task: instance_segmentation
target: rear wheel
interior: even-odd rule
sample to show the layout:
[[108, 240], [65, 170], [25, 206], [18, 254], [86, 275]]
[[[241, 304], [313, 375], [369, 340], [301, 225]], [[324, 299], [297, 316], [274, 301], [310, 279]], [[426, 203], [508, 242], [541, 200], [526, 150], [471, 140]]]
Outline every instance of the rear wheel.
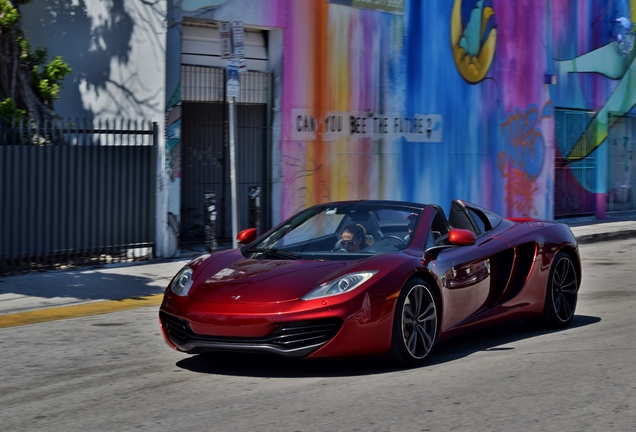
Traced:
[[394, 361], [402, 365], [411, 366], [423, 363], [432, 351], [437, 341], [439, 329], [439, 303], [434, 291], [430, 288], [426, 282], [420, 279], [414, 279], [405, 285], [400, 294], [395, 311], [392, 336], [391, 357]]
[[578, 278], [574, 262], [568, 254], [562, 251], [557, 254], [552, 265], [546, 291], [546, 296], [544, 308], [540, 321], [543, 326], [553, 328], [562, 328], [568, 326], [573, 319], [577, 302], [578, 292]]

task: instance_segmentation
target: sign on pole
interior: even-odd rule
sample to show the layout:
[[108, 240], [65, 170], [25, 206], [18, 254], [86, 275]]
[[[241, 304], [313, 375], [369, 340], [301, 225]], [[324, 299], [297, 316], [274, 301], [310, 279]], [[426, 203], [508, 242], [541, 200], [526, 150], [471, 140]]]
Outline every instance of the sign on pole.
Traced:
[[227, 82], [227, 97], [233, 98], [237, 98], [240, 97], [240, 82], [236, 79], [229, 79]]
[[239, 77], [240, 61], [234, 58], [227, 61], [227, 68], [228, 80], [230, 80], [234, 79], [239, 80]]
[[221, 46], [221, 57], [224, 59], [230, 59], [232, 56], [232, 38], [231, 23], [226, 21], [222, 21], [219, 25]]
[[232, 24], [233, 53], [235, 58], [239, 58], [240, 59], [245, 57], [245, 47], [244, 38], [243, 21], [233, 21]]
[[227, 97], [240, 97], [240, 79], [239, 75], [240, 61], [237, 59], [233, 58], [228, 60], [227, 67]]

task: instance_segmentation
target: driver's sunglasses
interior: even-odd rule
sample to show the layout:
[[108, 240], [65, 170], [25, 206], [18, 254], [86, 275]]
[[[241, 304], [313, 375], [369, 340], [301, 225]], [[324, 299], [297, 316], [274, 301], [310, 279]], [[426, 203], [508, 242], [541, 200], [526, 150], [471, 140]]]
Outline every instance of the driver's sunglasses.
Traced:
[[346, 247], [347, 246], [354, 246], [355, 244], [356, 243], [352, 240], [341, 240], [342, 244]]

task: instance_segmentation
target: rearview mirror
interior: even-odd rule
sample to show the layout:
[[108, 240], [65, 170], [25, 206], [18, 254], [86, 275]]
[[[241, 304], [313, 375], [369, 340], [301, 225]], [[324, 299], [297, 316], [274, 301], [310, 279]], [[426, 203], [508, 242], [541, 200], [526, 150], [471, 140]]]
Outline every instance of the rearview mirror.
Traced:
[[237, 242], [242, 245], [245, 245], [251, 243], [256, 239], [257, 235], [257, 229], [255, 228], [248, 228], [238, 233], [237, 238]]
[[449, 233], [448, 239], [450, 244], [462, 246], [463, 245], [473, 245], [476, 241], [476, 234], [472, 231], [464, 229], [452, 228]]

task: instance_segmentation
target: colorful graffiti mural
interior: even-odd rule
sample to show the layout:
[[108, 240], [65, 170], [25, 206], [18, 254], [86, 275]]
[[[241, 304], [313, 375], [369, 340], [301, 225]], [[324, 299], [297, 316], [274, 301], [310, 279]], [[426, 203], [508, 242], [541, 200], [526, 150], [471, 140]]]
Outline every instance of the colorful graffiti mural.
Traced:
[[[231, 0], [227, 1], [185, 0], [173, 3], [173, 25], [189, 17], [211, 21], [241, 19], [248, 26], [283, 30], [279, 75], [275, 77], [281, 92], [272, 121], [278, 128], [272, 169], [276, 222], [307, 206], [328, 200], [373, 198], [436, 202], [446, 208], [455, 197], [472, 201], [509, 216], [528, 216], [551, 219], [554, 215], [555, 157], [564, 155], [565, 166], [602, 149], [612, 125], [607, 121], [608, 113], [629, 114], [636, 104], [636, 75], [633, 25], [636, 0], [610, 2], [599, 0], [546, 2], [481, 0], [430, 1], [406, 0], [393, 9], [369, 7], [366, 1], [332, 0], [286, 2], [279, 0]], [[554, 107], [595, 111], [595, 116], [574, 146], [556, 148]], [[178, 168], [178, 146], [169, 141], [170, 169]], [[594, 182], [596, 195], [608, 192], [606, 181]], [[178, 62], [178, 53], [171, 54], [167, 59]]]
[[469, 83], [475, 83], [480, 81], [485, 77], [491, 66], [495, 52], [497, 32], [492, 1], [486, 0], [455, 0], [451, 20], [451, 41], [455, 62], [460, 73]]
[[[595, 213], [597, 217], [605, 218], [606, 204], [611, 187], [607, 172], [612, 161], [608, 160], [608, 137], [617, 120], [633, 111], [636, 104], [636, 88], [634, 82], [636, 76], [632, 70], [636, 56], [634, 48], [634, 29], [632, 24], [636, 16], [636, 1], [619, 0], [607, 5], [602, 2], [588, 2], [588, 16], [594, 16], [589, 30], [580, 33], [585, 34], [594, 41], [586, 46], [578, 46], [580, 53], [571, 56], [574, 46], [563, 44], [555, 47], [555, 68], [559, 84], [553, 93], [557, 105], [591, 110], [596, 113], [573, 145], [558, 142], [560, 153], [565, 155], [561, 162], [563, 170], [595, 154], [596, 181], [590, 182], [585, 171], [573, 168], [568, 175], [575, 178], [581, 191], [581, 201], [588, 194], [595, 195]], [[562, 7], [558, 12], [580, 21], [581, 11], [572, 11]]]

